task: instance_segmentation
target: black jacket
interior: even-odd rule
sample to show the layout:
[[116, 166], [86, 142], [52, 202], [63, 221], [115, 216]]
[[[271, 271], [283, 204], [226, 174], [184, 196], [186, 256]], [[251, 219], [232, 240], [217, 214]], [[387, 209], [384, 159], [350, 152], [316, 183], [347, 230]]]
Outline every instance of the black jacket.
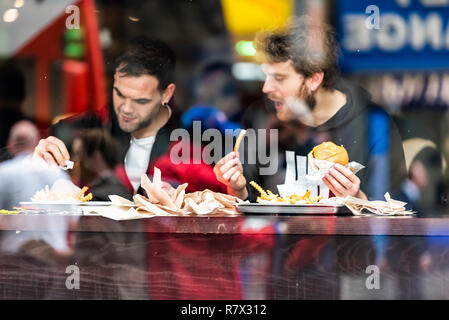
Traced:
[[[383, 108], [373, 103], [369, 94], [366, 90], [340, 78], [335, 88], [346, 95], [347, 102], [333, 117], [323, 124], [317, 127], [306, 127], [310, 131], [312, 143], [306, 143], [306, 150], [301, 145], [290, 150], [304, 150], [306, 156], [313, 146], [322, 142], [323, 137], [339, 145], [343, 145], [347, 149], [349, 156], [349, 161], [355, 161], [365, 166], [357, 175], [361, 181], [361, 190], [365, 192], [369, 199], [384, 200], [384, 194], [388, 191], [394, 197], [400, 190], [401, 185], [407, 174], [401, 137], [393, 120]], [[250, 166], [245, 169], [250, 177], [260, 182], [263, 187], [267, 177], [260, 176], [254, 177], [255, 169]], [[250, 193], [250, 200], [255, 200], [257, 194], [252, 186], [248, 186]]]

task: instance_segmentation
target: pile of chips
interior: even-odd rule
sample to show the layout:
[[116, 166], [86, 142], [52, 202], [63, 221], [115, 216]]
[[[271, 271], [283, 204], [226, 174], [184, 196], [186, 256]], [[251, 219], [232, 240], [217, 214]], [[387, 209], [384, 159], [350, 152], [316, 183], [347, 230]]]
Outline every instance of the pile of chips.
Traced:
[[88, 191], [88, 187], [86, 186], [81, 189], [74, 185], [70, 180], [61, 179], [56, 181], [51, 188], [47, 185], [42, 189], [38, 191], [33, 195], [31, 199], [33, 202], [40, 201], [75, 201], [84, 202], [92, 200], [93, 196], [92, 193], [84, 194]]
[[313, 198], [310, 197], [311, 191], [307, 191], [304, 195], [293, 194], [285, 197], [281, 197], [278, 195], [273, 193], [269, 190], [266, 191], [255, 182], [251, 180], [250, 185], [253, 186], [261, 195], [257, 198], [257, 202], [271, 201], [274, 202], [287, 202], [292, 204], [296, 204], [297, 202], [309, 204], [313, 204], [317, 202], [322, 199], [322, 196], [317, 197]]

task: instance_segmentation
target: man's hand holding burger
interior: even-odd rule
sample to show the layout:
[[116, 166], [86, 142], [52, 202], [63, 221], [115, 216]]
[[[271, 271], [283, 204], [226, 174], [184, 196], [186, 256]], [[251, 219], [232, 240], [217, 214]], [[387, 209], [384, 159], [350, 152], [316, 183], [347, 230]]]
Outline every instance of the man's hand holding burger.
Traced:
[[322, 160], [330, 161], [335, 163], [328, 171], [323, 178], [323, 181], [332, 192], [336, 196], [342, 197], [349, 196], [365, 199], [367, 199], [366, 195], [360, 190], [360, 180], [346, 165], [349, 161], [348, 153], [343, 146], [339, 146], [331, 142], [324, 142], [317, 146], [311, 151], [314, 158]]
[[243, 168], [241, 162], [240, 162], [238, 153], [234, 152], [231, 152], [224, 157], [215, 165], [214, 170], [217, 180], [221, 182], [227, 186], [227, 192], [232, 195], [244, 200], [248, 197], [248, 192], [246, 186], [246, 179], [243, 174]]
[[343, 197], [347, 196], [351, 196], [364, 199], [367, 199], [366, 195], [360, 190], [360, 179], [349, 169], [345, 167], [338, 163], [330, 168], [327, 174], [323, 177], [323, 181], [326, 185], [332, 192], [336, 196]]

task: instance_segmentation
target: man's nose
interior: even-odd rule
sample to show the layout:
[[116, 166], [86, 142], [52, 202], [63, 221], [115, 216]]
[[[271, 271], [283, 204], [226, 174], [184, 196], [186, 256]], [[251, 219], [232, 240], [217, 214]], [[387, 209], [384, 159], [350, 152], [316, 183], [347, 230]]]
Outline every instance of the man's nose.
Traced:
[[269, 82], [269, 79], [266, 79], [265, 81], [262, 89], [263, 93], [267, 94], [273, 92], [274, 89], [272, 84], [270, 80]]
[[124, 101], [122, 105], [122, 108], [121, 108], [123, 112], [128, 113], [126, 112], [130, 112], [132, 111], [131, 100], [132, 99], [124, 99]]

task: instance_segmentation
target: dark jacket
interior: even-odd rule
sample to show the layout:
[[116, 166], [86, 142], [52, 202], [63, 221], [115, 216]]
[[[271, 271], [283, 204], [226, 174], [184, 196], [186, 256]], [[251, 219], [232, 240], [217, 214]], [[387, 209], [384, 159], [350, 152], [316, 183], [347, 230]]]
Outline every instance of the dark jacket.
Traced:
[[[151, 152], [148, 167], [146, 172], [151, 178], [153, 173], [153, 169], [156, 164], [161, 171], [162, 180], [170, 183], [175, 187], [186, 182], [189, 183], [188, 192], [201, 191], [207, 188], [216, 192], [222, 192], [226, 189], [224, 185], [217, 181], [213, 172], [213, 167], [205, 163], [176, 165], [170, 162], [170, 147], [174, 144], [170, 139], [171, 131], [175, 128], [177, 123], [175, 119], [170, 119], [163, 127], [158, 130]], [[52, 134], [62, 139], [70, 151], [71, 140], [73, 136], [73, 131], [101, 127], [106, 128], [119, 143], [119, 154], [118, 159], [120, 164], [116, 167], [115, 174], [123, 185], [133, 192], [133, 189], [125, 170], [124, 161], [131, 142], [131, 134], [125, 132], [120, 129], [114, 116], [111, 121], [105, 124], [100, 121], [94, 115], [79, 115], [60, 122], [52, 127]], [[142, 188], [140, 188], [137, 193], [144, 194]]]
[[127, 199], [132, 200], [132, 192], [127, 188], [124, 185], [115, 175], [109, 175], [111, 176], [102, 177], [93, 181], [90, 187], [90, 191], [93, 196], [92, 201], [110, 201], [108, 195], [117, 195]]
[[[402, 183], [406, 176], [406, 167], [401, 137], [395, 124], [385, 110], [372, 102], [369, 94], [366, 90], [343, 79], [339, 79], [335, 88], [344, 93], [347, 99], [346, 103], [333, 117], [323, 124], [317, 127], [307, 127], [310, 132], [313, 146], [325, 141], [331, 141], [346, 148], [349, 156], [349, 161], [355, 161], [365, 166], [357, 175], [361, 181], [361, 190], [365, 192], [369, 199], [384, 200], [384, 195], [387, 191], [393, 196], [399, 192]], [[252, 200], [257, 196], [250, 185], [249, 188]], [[258, 177], [262, 187], [266, 177]], [[309, 146], [305, 155], [312, 150]], [[302, 149], [299, 145], [297, 149]]]

